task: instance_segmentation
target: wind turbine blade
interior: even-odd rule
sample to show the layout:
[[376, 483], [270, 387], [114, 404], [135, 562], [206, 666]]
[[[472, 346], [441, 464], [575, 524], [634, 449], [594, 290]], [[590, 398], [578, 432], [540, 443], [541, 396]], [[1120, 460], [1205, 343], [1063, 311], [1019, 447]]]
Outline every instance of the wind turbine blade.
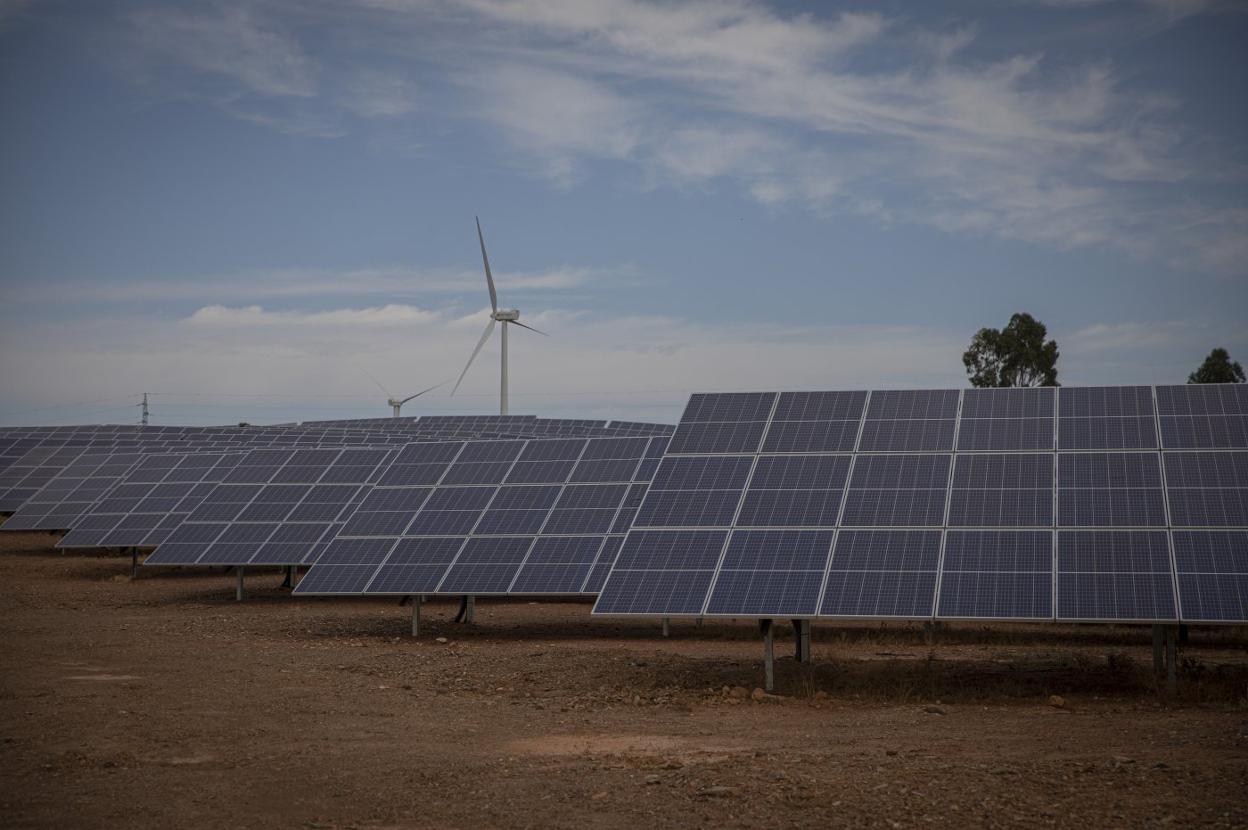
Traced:
[[496, 290], [493, 280], [479, 219], [480, 218], [475, 216], [479, 240], [491, 303], [492, 311], [498, 311]]
[[426, 389], [420, 391], [402, 400], [401, 403], [405, 404], [407, 402], [444, 385], [448, 381], [443, 381]]
[[470, 358], [458, 379], [451, 393], [452, 397], [454, 395], [465, 376], [473, 361], [479, 353], [489, 338], [493, 331], [495, 326], [495, 321], [492, 317], [488, 323], [483, 334], [471, 355]]
[[362, 366], [357, 366], [362, 372], [367, 375], [377, 387], [389, 398], [393, 397], [391, 394], [381, 383], [375, 376]]
[[529, 330], [543, 336], [550, 336], [544, 332], [543, 332], [525, 324], [515, 320], [505, 322], [508, 323], [513, 324]]

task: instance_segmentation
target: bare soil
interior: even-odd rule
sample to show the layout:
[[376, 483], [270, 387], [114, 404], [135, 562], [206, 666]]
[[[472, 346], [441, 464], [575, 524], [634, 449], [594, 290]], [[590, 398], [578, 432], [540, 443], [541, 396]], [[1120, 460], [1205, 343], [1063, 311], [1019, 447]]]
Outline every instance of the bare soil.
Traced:
[[454, 624], [455, 602], [426, 604], [422, 637], [410, 638], [410, 611], [393, 602], [293, 599], [275, 570], [248, 575], [248, 600], [234, 603], [232, 574], [150, 569], [131, 581], [128, 558], [57, 554], [48, 535], [0, 532], [0, 825], [12, 827], [564, 827], [573, 828], [885, 826], [1060, 827], [1248, 826], [1248, 629], [1195, 627], [1183, 649], [1179, 696], [1167, 699], [1152, 677], [1148, 627], [959, 625], [942, 629], [930, 646], [917, 625], [814, 626], [813, 663], [797, 664], [787, 639], [778, 640], [777, 697], [753, 700], [762, 676], [761, 645], [754, 622], [676, 623], [666, 640], [656, 624], [591, 618], [586, 602], [480, 601], [475, 625]]

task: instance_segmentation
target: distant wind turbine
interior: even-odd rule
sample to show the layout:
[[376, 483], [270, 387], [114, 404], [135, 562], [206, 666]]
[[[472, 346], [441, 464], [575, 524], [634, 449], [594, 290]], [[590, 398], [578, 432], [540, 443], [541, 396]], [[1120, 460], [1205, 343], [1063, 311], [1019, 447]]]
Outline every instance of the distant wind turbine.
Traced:
[[472, 353], [451, 394], [454, 395], [476, 357], [490, 337], [497, 321], [502, 323], [501, 340], [500, 415], [508, 415], [508, 325], [516, 325], [547, 337], [544, 333], [519, 321], [520, 312], [516, 309], [498, 309], [497, 295], [478, 217], [476, 223], [491, 306], [490, 318], [483, 334]]
[[396, 399], [381, 383], [378, 379], [361, 366], [361, 370], [388, 396], [387, 404], [392, 407], [393, 417], [398, 418], [401, 414], [401, 407], [406, 403], [424, 394], [440, 387], [444, 385], [447, 381], [443, 381], [435, 385], [402, 399]]

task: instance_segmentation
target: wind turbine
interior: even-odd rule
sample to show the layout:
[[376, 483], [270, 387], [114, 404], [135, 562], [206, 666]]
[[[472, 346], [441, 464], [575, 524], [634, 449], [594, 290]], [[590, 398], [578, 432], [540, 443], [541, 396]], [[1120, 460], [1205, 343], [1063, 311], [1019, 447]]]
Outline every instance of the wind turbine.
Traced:
[[362, 367], [358, 367], [388, 396], [387, 404], [392, 407], [393, 417], [398, 418], [401, 414], [401, 407], [406, 403], [424, 394], [445, 385], [446, 380], [435, 385], [402, 399], [397, 399], [382, 385], [378, 379]]
[[476, 357], [490, 337], [497, 321], [502, 323], [501, 340], [500, 415], [508, 415], [508, 325], [516, 325], [545, 336], [545, 333], [523, 323], [519, 322], [520, 311], [516, 309], [499, 309], [496, 292], [480, 225], [479, 218], [475, 218], [491, 306], [490, 320], [450, 395], [454, 395]]

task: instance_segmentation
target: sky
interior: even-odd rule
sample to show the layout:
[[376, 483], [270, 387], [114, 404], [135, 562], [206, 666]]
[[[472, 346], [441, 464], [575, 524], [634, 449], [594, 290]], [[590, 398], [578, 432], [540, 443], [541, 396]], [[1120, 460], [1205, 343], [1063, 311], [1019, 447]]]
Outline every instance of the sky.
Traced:
[[386, 398], [449, 382], [404, 407], [407, 415], [498, 411], [498, 334], [486, 346], [453, 398], [449, 391], [486, 325], [489, 306], [473, 218], [480, 216], [502, 305], [550, 336], [514, 329], [509, 340], [512, 413], [675, 422], [692, 391], [954, 387], [968, 384], [960, 356], [976, 330], [1028, 311], [1058, 340], [1062, 384], [1180, 383], [1216, 345], [1248, 362], [1248, 4], [1213, 0], [951, 0], [923, 3], [588, 0], [236, 0], [229, 2], [0, 0], [0, 424], [135, 422], [141, 393], [150, 393], [153, 424], [206, 424], [387, 416]]

